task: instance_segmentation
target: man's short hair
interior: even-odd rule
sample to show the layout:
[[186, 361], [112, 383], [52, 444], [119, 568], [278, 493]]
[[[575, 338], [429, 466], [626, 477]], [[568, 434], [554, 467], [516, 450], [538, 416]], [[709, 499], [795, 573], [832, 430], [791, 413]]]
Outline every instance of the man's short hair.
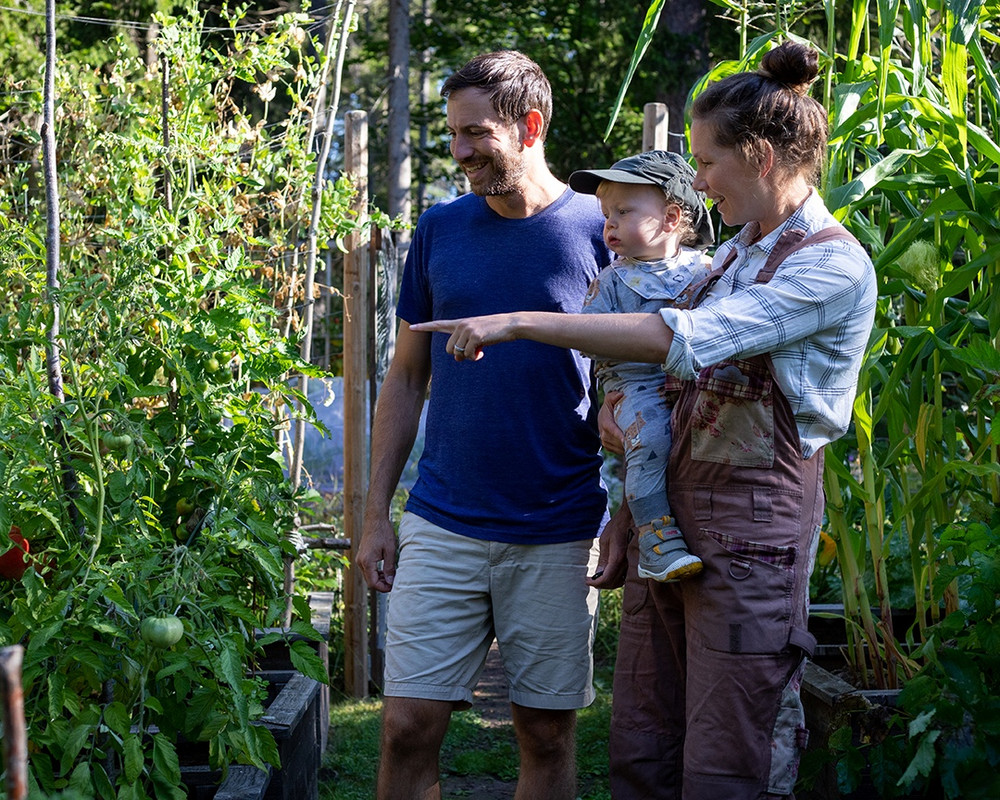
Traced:
[[552, 92], [550, 84], [542, 70], [534, 61], [518, 51], [505, 50], [483, 54], [472, 59], [446, 79], [441, 89], [441, 96], [447, 98], [451, 92], [466, 88], [484, 89], [489, 95], [491, 103], [501, 121], [511, 126], [533, 108], [542, 114], [543, 124], [540, 139], [544, 141], [551, 120], [552, 108]]

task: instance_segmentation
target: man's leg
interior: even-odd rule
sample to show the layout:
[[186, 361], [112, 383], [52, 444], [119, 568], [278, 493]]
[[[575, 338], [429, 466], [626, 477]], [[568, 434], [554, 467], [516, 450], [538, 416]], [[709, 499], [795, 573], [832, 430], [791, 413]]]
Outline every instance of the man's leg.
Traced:
[[453, 706], [452, 702], [398, 697], [385, 697], [383, 701], [381, 756], [377, 782], [377, 800], [439, 800], [441, 793], [439, 781], [439, 758], [441, 745], [448, 727]]
[[491, 555], [491, 587], [496, 638], [510, 687], [513, 721], [520, 749], [520, 771], [515, 800], [573, 800], [576, 796], [575, 739], [576, 709], [588, 706], [594, 700], [592, 646], [598, 608], [598, 593], [585, 582], [596, 566], [599, 550], [595, 539], [575, 542], [531, 546], [494, 543]]
[[575, 746], [576, 711], [526, 708], [517, 704], [512, 704], [512, 718], [519, 745], [521, 767], [514, 800], [573, 800], [577, 795]]
[[454, 534], [407, 512], [399, 525], [399, 560], [392, 592], [388, 596], [383, 700], [382, 752], [377, 784], [379, 800], [437, 800], [441, 795], [439, 780], [439, 754], [452, 711], [469, 705], [493, 637], [489, 602], [486, 594], [488, 543]]

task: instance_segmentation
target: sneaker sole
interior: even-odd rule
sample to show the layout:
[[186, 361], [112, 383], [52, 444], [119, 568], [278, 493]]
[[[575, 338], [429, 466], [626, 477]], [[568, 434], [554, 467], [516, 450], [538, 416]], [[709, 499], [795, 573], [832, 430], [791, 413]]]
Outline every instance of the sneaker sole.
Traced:
[[699, 574], [703, 571], [703, 562], [698, 558], [694, 556], [690, 556], [690, 561], [686, 558], [681, 560], [683, 563], [677, 566], [673, 566], [658, 573], [654, 573], [644, 569], [641, 565], [637, 568], [639, 577], [654, 580], [660, 582], [672, 582]]

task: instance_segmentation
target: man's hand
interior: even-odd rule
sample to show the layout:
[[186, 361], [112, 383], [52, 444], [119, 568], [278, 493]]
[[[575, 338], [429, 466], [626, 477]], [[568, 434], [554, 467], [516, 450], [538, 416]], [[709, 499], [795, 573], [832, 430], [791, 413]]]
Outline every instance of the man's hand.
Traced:
[[593, 575], [587, 578], [587, 584], [599, 589], [614, 589], [624, 584], [628, 567], [627, 560], [628, 534], [632, 521], [631, 513], [625, 503], [606, 525], [599, 538], [599, 546], [600, 550], [597, 569]]
[[357, 550], [356, 565], [360, 569], [369, 588], [385, 593], [391, 591], [396, 569], [396, 559], [397, 543], [394, 529], [389, 517], [366, 513], [363, 522], [362, 538]]
[[602, 446], [609, 451], [620, 455], [624, 454], [624, 433], [617, 424], [614, 414], [614, 409], [624, 396], [621, 391], [612, 391], [607, 393], [598, 414], [598, 425]]

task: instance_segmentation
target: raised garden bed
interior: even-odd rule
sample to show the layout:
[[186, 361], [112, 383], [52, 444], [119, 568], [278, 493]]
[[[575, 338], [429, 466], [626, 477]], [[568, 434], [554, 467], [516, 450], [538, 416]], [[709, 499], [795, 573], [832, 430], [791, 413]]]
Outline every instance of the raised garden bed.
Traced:
[[[809, 773], [810, 789], [797, 789], [796, 796], [800, 800], [881, 800], [882, 796], [869, 779], [872, 765], [866, 761], [861, 767], [862, 778], [859, 786], [848, 795], [839, 790], [836, 768], [830, 755], [830, 740], [834, 733], [845, 728], [849, 729], [851, 742], [862, 753], [861, 745], [881, 741], [889, 732], [889, 721], [895, 711], [900, 689], [861, 689], [850, 683], [846, 650], [844, 620], [834, 617], [816, 617], [816, 612], [843, 615], [843, 608], [837, 605], [819, 606], [813, 605], [809, 625], [818, 642], [815, 654], [806, 667], [801, 694], [809, 736], [808, 746], [802, 761], [803, 773]], [[913, 613], [900, 612], [894, 615], [894, 627], [898, 635], [913, 623]], [[934, 799], [934, 795], [912, 794], [898, 797]]]
[[223, 782], [221, 772], [207, 767], [207, 754], [204, 744], [178, 745], [182, 777], [191, 800], [231, 800], [238, 797], [244, 800], [314, 800], [318, 794], [318, 772], [322, 756], [320, 738], [323, 725], [320, 691], [322, 684], [297, 672], [287, 671], [260, 673], [275, 690], [275, 697], [267, 706], [265, 715], [256, 723], [265, 726], [274, 736], [280, 758], [280, 767], [263, 771], [253, 767], [231, 765]]
[[[264, 771], [249, 766], [231, 765], [224, 781], [221, 772], [207, 766], [207, 753], [204, 745], [178, 745], [183, 780], [191, 800], [314, 800], [318, 795], [318, 774], [328, 737], [329, 721], [329, 687], [294, 670], [289, 653], [289, 642], [306, 641], [314, 647], [322, 662], [328, 666], [327, 640], [333, 595], [319, 595], [310, 599], [313, 610], [312, 623], [323, 639], [317, 642], [295, 634], [266, 646], [259, 662], [257, 675], [269, 683], [271, 698], [264, 715], [257, 723], [268, 728], [274, 737], [280, 758], [280, 767]], [[260, 631], [259, 636], [275, 631]]]
[[182, 767], [182, 778], [191, 800], [263, 800], [271, 780], [271, 770], [264, 771], [252, 766], [235, 765], [230, 767], [226, 779], [220, 784], [221, 772], [202, 765], [190, 765]]
[[877, 740], [886, 734], [888, 721], [895, 706], [898, 690], [859, 690], [840, 677], [811, 661], [806, 667], [801, 693], [810, 740], [802, 763], [821, 762], [812, 777], [812, 788], [795, 792], [799, 800], [839, 800], [844, 797], [853, 800], [877, 800], [881, 797], [870, 784], [862, 783], [855, 792], [845, 796], [839, 790], [835, 765], [824, 757], [829, 752], [830, 736], [845, 726], [850, 728], [852, 741], [856, 744], [865, 741]]

